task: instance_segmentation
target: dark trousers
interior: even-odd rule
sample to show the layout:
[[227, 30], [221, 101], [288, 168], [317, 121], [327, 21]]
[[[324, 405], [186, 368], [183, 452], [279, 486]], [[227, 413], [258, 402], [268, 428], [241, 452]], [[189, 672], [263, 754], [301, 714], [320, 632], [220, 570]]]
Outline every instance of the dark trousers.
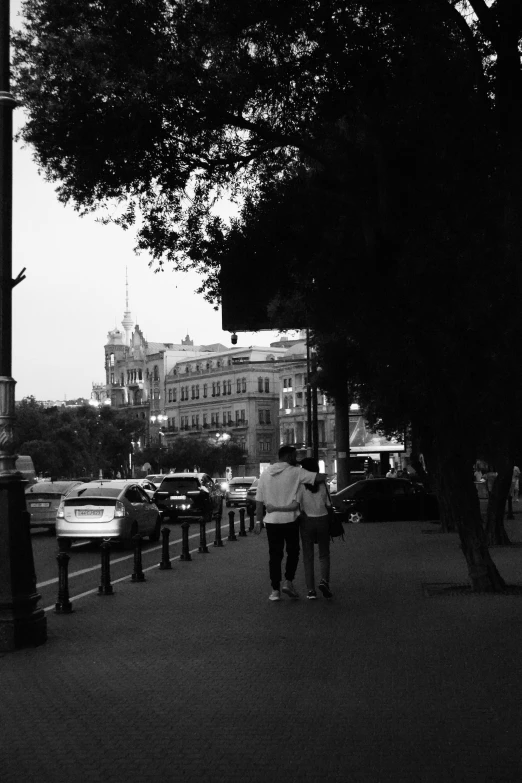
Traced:
[[269, 546], [269, 570], [272, 589], [279, 590], [282, 576], [281, 566], [284, 555], [285, 546], [286, 544], [286, 556], [285, 579], [291, 581], [294, 579], [299, 559], [300, 548], [299, 539], [299, 521], [282, 524], [267, 523], [265, 524]]

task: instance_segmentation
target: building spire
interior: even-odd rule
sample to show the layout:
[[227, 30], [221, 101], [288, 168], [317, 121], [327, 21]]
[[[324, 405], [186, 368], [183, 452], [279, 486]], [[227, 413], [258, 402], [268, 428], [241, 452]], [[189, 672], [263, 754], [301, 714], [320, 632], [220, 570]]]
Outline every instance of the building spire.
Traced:
[[128, 281], [127, 266], [126, 269], [126, 307], [122, 321], [122, 325], [125, 331], [125, 343], [128, 347], [130, 344], [130, 337], [132, 329], [134, 324], [131, 313], [129, 309]]

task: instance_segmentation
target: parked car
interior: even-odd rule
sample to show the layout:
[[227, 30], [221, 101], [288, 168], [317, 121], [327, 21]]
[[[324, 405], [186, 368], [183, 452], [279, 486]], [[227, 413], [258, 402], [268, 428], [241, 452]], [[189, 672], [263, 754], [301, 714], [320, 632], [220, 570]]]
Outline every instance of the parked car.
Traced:
[[259, 478], [256, 478], [248, 489], [246, 495], [246, 507], [248, 514], [252, 511], [255, 513], [256, 507], [256, 497], [257, 489], [259, 482]]
[[157, 541], [160, 535], [161, 517], [157, 506], [140, 485], [134, 480], [102, 480], [79, 485], [71, 490], [60, 503], [56, 519], [56, 531], [58, 539], [69, 542], [79, 539], [91, 539], [114, 538], [129, 544], [133, 536], [137, 534], [148, 536], [150, 541]]
[[145, 477], [141, 479], [135, 479], [136, 483], [140, 485], [146, 492], [149, 497], [152, 498], [157, 489], [159, 485], [157, 485]]
[[163, 480], [167, 474], [153, 474], [145, 476], [145, 479], [151, 482], [152, 483], [158, 488]]
[[337, 492], [337, 475], [335, 475], [327, 479], [327, 485], [330, 493], [334, 493]]
[[56, 517], [59, 505], [70, 490], [84, 483], [79, 480], [60, 480], [58, 481], [48, 481], [36, 483], [29, 487], [25, 491], [25, 496], [27, 509], [30, 514], [30, 527], [44, 527], [48, 528], [50, 533], [54, 533], [56, 526]]
[[422, 485], [406, 479], [378, 478], [377, 479], [357, 481], [339, 492], [331, 496], [332, 503], [336, 512], [342, 515], [343, 519], [348, 522], [357, 523], [369, 521], [406, 520], [439, 520], [439, 507], [435, 495], [428, 493]]
[[203, 516], [209, 521], [213, 518], [221, 518], [223, 503], [223, 496], [219, 487], [207, 473], [174, 473], [165, 476], [159, 488], [154, 495], [154, 499], [164, 519], [168, 519], [172, 522], [180, 521], [187, 518], [199, 518]]
[[242, 505], [246, 505], [246, 500], [247, 490], [250, 488], [256, 477], [254, 476], [248, 476], [246, 477], [240, 477], [232, 478], [229, 484], [229, 487], [226, 493], [226, 505], [230, 507]]

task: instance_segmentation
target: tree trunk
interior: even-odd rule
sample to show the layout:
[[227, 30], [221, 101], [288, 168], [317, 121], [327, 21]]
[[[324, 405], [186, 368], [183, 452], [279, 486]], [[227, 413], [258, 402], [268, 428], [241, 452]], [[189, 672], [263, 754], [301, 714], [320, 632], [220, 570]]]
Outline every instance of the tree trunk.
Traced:
[[[455, 521], [460, 541], [461, 548], [467, 563], [468, 573], [472, 588], [476, 592], [500, 592], [505, 587], [505, 583], [498, 571], [489, 553], [486, 535], [482, 521], [478, 496], [474, 484], [471, 468], [473, 457], [466, 452], [460, 452], [456, 449], [450, 453], [448, 447], [444, 448], [436, 455], [442, 481], [442, 490], [450, 505], [452, 517]], [[451, 444], [449, 432], [446, 444]]]

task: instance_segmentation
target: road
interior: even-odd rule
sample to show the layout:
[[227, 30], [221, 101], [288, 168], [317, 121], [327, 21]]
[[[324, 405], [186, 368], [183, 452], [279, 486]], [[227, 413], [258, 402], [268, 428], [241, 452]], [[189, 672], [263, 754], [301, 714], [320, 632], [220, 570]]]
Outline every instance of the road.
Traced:
[[[58, 567], [56, 557], [58, 553], [56, 537], [44, 529], [33, 528], [31, 532], [38, 592], [42, 597], [39, 606], [46, 610], [54, 609], [58, 593]], [[74, 542], [69, 552], [69, 592], [71, 601], [89, 593], [97, 593], [101, 575], [101, 553], [99, 547], [92, 542]], [[111, 551], [111, 581], [114, 586], [119, 581], [130, 580], [134, 568], [134, 552], [125, 550], [121, 544], [115, 543]], [[157, 569], [162, 558], [162, 539], [155, 544], [144, 539], [142, 551], [142, 568], [146, 575], [147, 569]], [[181, 553], [181, 525], [168, 523], [162, 526], [170, 529], [169, 546], [170, 559], [177, 558]], [[192, 523], [189, 529], [189, 551], [197, 551], [200, 541], [200, 532], [198, 523]], [[226, 539], [229, 529], [228, 509], [224, 509], [221, 521], [221, 538]], [[206, 529], [207, 546], [212, 546], [215, 538], [215, 525], [213, 521]], [[234, 518], [236, 536], [239, 530], [239, 510], [236, 509]], [[249, 521], [246, 515], [245, 525], [248, 531]]]

